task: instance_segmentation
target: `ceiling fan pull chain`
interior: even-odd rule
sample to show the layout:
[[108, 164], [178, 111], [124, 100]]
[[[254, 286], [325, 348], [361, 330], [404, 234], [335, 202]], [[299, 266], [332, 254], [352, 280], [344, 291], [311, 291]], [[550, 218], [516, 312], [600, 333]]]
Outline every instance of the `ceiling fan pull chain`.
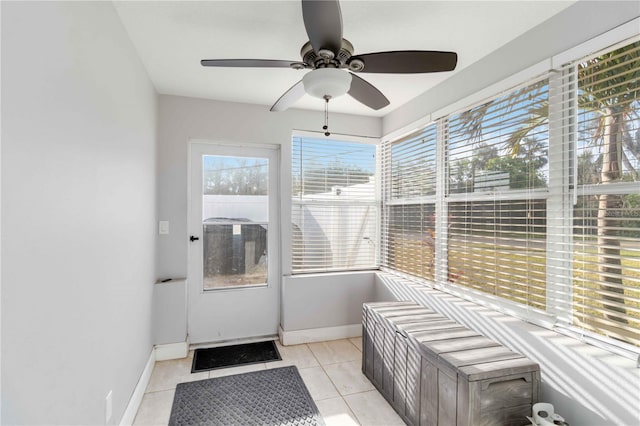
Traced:
[[270, 109], [272, 111], [284, 111], [297, 102], [305, 93], [318, 98], [325, 96], [325, 136], [329, 136], [328, 125], [328, 99], [346, 94], [368, 107], [378, 111], [391, 103], [382, 92], [361, 77], [347, 71], [384, 74], [411, 74], [450, 71], [455, 69], [457, 62], [457, 53], [447, 51], [403, 50], [375, 52], [354, 55], [354, 48], [350, 41], [343, 38], [342, 14], [339, 0], [314, 0], [308, 1], [302, 0], [302, 14], [304, 26], [309, 40], [303, 44], [300, 53], [303, 61], [260, 59], [202, 59], [200, 65], [212, 67], [274, 68], [311, 69], [302, 79], [282, 95]]
[[332, 97], [326, 94], [323, 98], [325, 99], [324, 114], [324, 123], [323, 130], [325, 130], [324, 134], [326, 137], [330, 136], [330, 132], [328, 130], [328, 107], [329, 99]]

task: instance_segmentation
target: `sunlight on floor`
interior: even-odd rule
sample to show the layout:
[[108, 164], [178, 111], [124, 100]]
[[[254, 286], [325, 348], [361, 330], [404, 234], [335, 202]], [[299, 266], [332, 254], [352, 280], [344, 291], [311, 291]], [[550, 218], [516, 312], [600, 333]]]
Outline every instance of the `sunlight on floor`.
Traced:
[[167, 425], [170, 416], [176, 385], [179, 383], [290, 365], [295, 365], [327, 426], [379, 425], [384, 426], [405, 425], [401, 419], [362, 373], [361, 360], [361, 338], [354, 338], [289, 346], [276, 345], [283, 360], [214, 370], [194, 374], [190, 373], [193, 354], [191, 350], [187, 358], [157, 362], [133, 425]]

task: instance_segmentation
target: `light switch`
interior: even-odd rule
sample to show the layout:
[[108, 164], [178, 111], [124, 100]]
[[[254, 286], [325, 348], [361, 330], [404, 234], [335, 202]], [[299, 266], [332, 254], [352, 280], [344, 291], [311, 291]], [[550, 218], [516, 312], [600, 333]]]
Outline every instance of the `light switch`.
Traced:
[[159, 221], [159, 234], [163, 235], [165, 234], [169, 234], [169, 221]]

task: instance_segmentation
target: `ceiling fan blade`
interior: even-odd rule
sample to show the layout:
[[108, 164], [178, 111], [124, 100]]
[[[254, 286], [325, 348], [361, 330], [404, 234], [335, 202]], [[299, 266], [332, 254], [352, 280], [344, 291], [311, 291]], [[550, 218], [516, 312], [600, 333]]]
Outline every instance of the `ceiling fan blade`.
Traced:
[[284, 93], [273, 105], [269, 111], [276, 112], [283, 111], [287, 109], [293, 105], [297, 101], [306, 93], [304, 87], [302, 80], [300, 80]]
[[364, 62], [364, 68], [359, 72], [372, 73], [427, 73], [449, 71], [455, 69], [457, 62], [457, 54], [454, 52], [432, 51], [400, 51], [378, 52], [352, 56], [350, 62], [356, 59]]
[[308, 66], [302, 62], [297, 61], [275, 60], [253, 59], [205, 59], [200, 61], [202, 66], [217, 67], [238, 67], [261, 68], [305, 68]]
[[352, 97], [367, 106], [375, 110], [378, 110], [385, 107], [390, 104], [390, 101], [376, 88], [367, 81], [352, 73], [350, 73], [352, 77], [351, 86], [348, 92]]
[[309, 40], [316, 54], [321, 49], [328, 49], [337, 55], [341, 48], [342, 44], [342, 17], [339, 2], [336, 0], [302, 0], [302, 10], [304, 23]]

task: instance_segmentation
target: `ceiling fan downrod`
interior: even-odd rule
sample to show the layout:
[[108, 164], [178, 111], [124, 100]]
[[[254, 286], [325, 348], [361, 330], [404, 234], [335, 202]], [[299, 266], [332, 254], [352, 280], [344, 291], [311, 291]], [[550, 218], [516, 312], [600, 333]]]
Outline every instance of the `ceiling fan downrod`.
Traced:
[[[270, 111], [284, 111], [296, 103], [306, 93], [319, 98], [328, 95], [335, 97], [347, 94], [370, 109], [380, 110], [391, 103], [380, 90], [355, 73], [394, 74], [409, 74], [453, 71], [457, 62], [456, 52], [416, 50], [401, 50], [373, 52], [355, 55], [353, 45], [343, 37], [342, 18], [339, 0], [302, 0], [302, 14], [308, 41], [304, 43], [300, 52], [302, 60], [242, 59], [202, 59], [201, 64], [208, 67], [277, 68], [285, 68], [311, 71], [304, 75], [302, 80], [292, 86], [271, 107]], [[332, 90], [337, 87], [341, 90], [327, 91], [330, 82]], [[313, 84], [318, 90], [310, 90]], [[328, 115], [326, 111], [325, 120]]]

